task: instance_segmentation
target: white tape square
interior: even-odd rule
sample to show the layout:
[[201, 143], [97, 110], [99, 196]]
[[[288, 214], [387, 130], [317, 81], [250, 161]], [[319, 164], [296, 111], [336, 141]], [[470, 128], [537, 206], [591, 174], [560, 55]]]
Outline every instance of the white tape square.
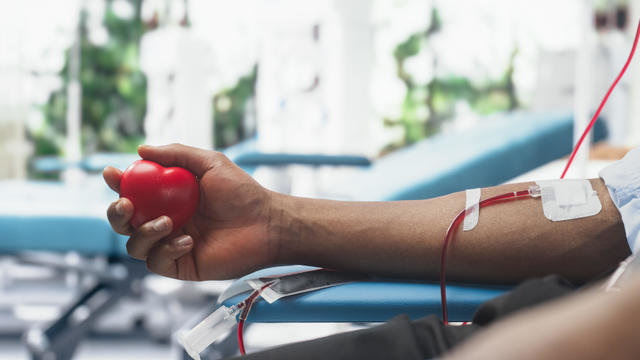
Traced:
[[596, 191], [594, 191], [589, 181], [581, 179], [565, 179], [563, 180], [548, 180], [535, 182], [541, 187], [541, 197], [543, 212], [546, 218], [553, 221], [562, 221], [592, 216], [598, 214], [601, 210], [602, 206]]
[[583, 205], [587, 203], [587, 195], [585, 194], [585, 190], [582, 183], [580, 184], [572, 182], [557, 182], [554, 187], [555, 196], [557, 205], [563, 207], [570, 206]]
[[477, 226], [479, 215], [479, 203], [481, 195], [481, 188], [476, 188], [474, 189], [466, 189], [466, 196], [465, 215], [463, 225], [463, 231], [467, 231], [471, 230]]

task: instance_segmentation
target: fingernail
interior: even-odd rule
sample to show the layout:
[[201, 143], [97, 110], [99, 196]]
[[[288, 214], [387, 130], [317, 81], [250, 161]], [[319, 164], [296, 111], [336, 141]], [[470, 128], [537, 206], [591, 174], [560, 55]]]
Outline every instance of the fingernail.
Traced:
[[186, 235], [184, 235], [174, 240], [174, 246], [177, 247], [184, 247], [191, 246], [192, 242], [192, 238], [190, 236]]
[[118, 200], [115, 206], [115, 210], [118, 215], [124, 215], [124, 208], [122, 200]]
[[154, 222], [152, 226], [154, 230], [160, 232], [165, 231], [169, 229], [169, 222], [167, 217], [165, 216], [164, 216]]

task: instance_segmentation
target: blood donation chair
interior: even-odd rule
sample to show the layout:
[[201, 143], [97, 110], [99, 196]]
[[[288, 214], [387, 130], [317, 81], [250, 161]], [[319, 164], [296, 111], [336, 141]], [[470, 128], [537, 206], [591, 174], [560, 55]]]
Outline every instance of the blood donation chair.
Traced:
[[[486, 119], [474, 131], [463, 131], [441, 134], [386, 156], [365, 167], [342, 184], [333, 185], [329, 197], [353, 200], [376, 201], [421, 199], [434, 197], [470, 188], [485, 187], [500, 184], [525, 172], [569, 154], [572, 150], [573, 116], [567, 113], [549, 114], [514, 113]], [[382, 322], [404, 312], [414, 319], [431, 314], [441, 315], [440, 289], [438, 281], [418, 281], [403, 279], [374, 278], [369, 280], [354, 282], [281, 299], [271, 304], [261, 300], [255, 304], [247, 321], [254, 322]], [[468, 321], [480, 304], [504, 292], [508, 287], [477, 284], [452, 284], [447, 285], [449, 321]], [[269, 275], [289, 273], [309, 268], [300, 266], [287, 266], [261, 270], [236, 281], [219, 297], [217, 305], [231, 306], [243, 300], [251, 289], [244, 280]], [[604, 138], [607, 132], [599, 120], [594, 131], [595, 141]], [[228, 349], [230, 340], [220, 342]]]

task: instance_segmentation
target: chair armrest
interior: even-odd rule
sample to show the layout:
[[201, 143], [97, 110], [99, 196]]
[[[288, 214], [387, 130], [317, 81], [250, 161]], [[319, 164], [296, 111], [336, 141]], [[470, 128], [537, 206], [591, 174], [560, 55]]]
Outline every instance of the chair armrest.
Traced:
[[34, 170], [39, 173], [56, 173], [61, 172], [69, 168], [78, 165], [68, 162], [64, 158], [56, 156], [40, 156], [31, 160], [30, 167]]
[[[414, 319], [433, 314], [441, 316], [440, 292], [439, 283], [396, 279], [378, 279], [354, 282], [280, 299], [272, 304], [262, 301], [256, 302], [249, 316], [250, 322], [380, 322], [385, 321], [399, 314], [405, 314]], [[451, 321], [467, 321], [471, 319], [475, 311], [480, 304], [505, 292], [508, 287], [464, 284], [452, 284], [447, 287], [449, 317]], [[287, 273], [309, 269], [310, 267], [289, 266], [265, 269], [242, 278], [232, 285], [229, 289], [243, 289], [245, 279], [280, 273]], [[248, 292], [227, 294], [227, 290], [221, 295], [219, 303], [230, 306], [242, 301], [248, 295]]]
[[314, 154], [297, 154], [251, 152], [240, 155], [232, 160], [241, 167], [248, 166], [257, 166], [261, 165], [278, 166], [296, 164], [302, 165], [319, 166], [325, 165], [332, 166], [344, 166], [365, 167], [371, 164], [370, 160], [366, 157], [353, 155], [336, 155]]
[[277, 166], [296, 164], [301, 165], [320, 166], [324, 165], [335, 166], [347, 166], [364, 167], [368, 166], [372, 163], [367, 157], [355, 155], [306, 154], [284, 153], [272, 153], [260, 151], [258, 147], [256, 139], [250, 139], [228, 148], [222, 151], [240, 167], [254, 167], [262, 165]]
[[100, 172], [107, 166], [112, 166], [122, 170], [124, 170], [133, 162], [140, 159], [140, 156], [134, 153], [95, 153], [84, 158], [81, 162], [82, 169], [88, 172]]
[[[239, 166], [252, 174], [257, 166], [265, 165], [272, 166], [279, 166], [295, 164], [315, 166], [325, 165], [336, 166], [346, 166], [365, 167], [371, 164], [370, 160], [366, 157], [354, 155], [297, 154], [283, 153], [266, 153], [258, 150], [256, 140], [252, 139], [230, 147], [221, 151]], [[97, 153], [85, 157], [79, 164], [82, 169], [89, 172], [100, 172], [108, 165], [124, 170], [133, 162], [141, 158], [137, 154], [123, 153]], [[65, 164], [61, 158], [42, 158], [34, 162], [34, 167], [40, 171], [61, 171], [73, 164]]]

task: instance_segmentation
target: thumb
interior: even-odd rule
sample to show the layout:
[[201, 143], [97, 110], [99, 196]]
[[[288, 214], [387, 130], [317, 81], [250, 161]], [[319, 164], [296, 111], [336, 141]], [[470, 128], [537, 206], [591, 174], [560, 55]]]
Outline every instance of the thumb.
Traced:
[[165, 166], [177, 166], [185, 168], [198, 177], [200, 177], [206, 172], [212, 168], [214, 163], [215, 159], [221, 155], [217, 152], [178, 144], [171, 144], [169, 145], [159, 146], [141, 145], [138, 149], [138, 153], [143, 159], [153, 161]]

